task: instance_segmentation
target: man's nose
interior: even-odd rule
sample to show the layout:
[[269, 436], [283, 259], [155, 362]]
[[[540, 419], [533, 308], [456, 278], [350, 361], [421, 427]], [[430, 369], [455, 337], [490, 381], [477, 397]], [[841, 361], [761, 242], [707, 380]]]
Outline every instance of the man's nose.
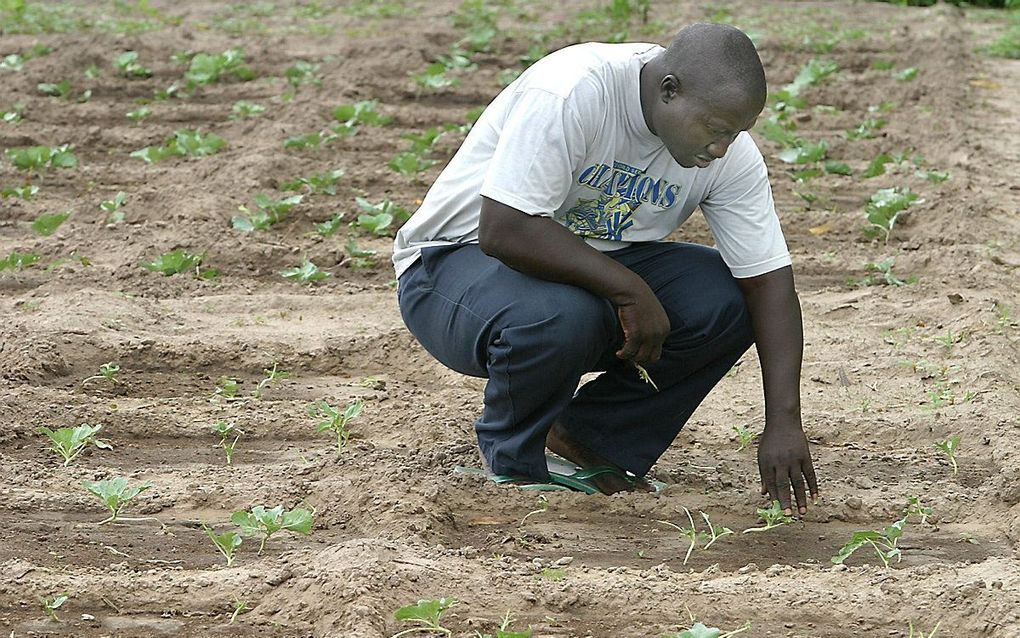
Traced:
[[705, 148], [709, 152], [713, 159], [718, 159], [723, 157], [727, 151], [729, 146], [732, 142], [734, 138], [728, 138], [724, 140], [716, 140]]

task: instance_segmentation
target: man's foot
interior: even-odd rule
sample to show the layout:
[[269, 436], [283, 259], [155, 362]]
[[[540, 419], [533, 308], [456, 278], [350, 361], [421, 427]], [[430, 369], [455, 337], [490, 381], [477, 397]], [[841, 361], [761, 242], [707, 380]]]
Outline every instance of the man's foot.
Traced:
[[[595, 454], [582, 444], [572, 438], [567, 430], [557, 421], [550, 430], [547, 436], [547, 448], [554, 453], [584, 469], [600, 466], [618, 467]], [[604, 494], [612, 494], [622, 491], [638, 491], [651, 492], [655, 489], [642, 478], [625, 475], [623, 468], [619, 468], [619, 473], [607, 472], [593, 477], [589, 480]]]

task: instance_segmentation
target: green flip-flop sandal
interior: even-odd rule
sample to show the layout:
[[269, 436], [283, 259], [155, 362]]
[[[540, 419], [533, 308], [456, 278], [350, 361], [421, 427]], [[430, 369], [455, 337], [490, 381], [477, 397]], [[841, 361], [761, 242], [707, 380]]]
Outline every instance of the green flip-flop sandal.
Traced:
[[[604, 474], [615, 474], [634, 484], [640, 479], [614, 466], [604, 465], [587, 468], [581, 468], [572, 463], [553, 454], [547, 454], [546, 458], [550, 479], [549, 483], [534, 483], [528, 477], [490, 474], [480, 468], [456, 466], [454, 472], [459, 473], [484, 476], [499, 485], [512, 485], [519, 489], [531, 491], [577, 491], [592, 495], [601, 492], [591, 479]], [[662, 490], [666, 485], [658, 481], [650, 480], [648, 482], [657, 492]]]

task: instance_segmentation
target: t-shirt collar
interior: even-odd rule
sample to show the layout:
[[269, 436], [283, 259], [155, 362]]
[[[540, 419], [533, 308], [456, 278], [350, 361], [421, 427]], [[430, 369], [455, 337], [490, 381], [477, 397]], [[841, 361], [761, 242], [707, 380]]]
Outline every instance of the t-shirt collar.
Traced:
[[632, 63], [634, 71], [631, 75], [632, 80], [628, 98], [631, 102], [628, 112], [631, 128], [634, 132], [637, 139], [635, 141], [642, 144], [661, 145], [662, 140], [650, 130], [645, 120], [641, 104], [640, 72], [643, 65], [663, 51], [663, 47], [659, 45], [649, 45], [649, 48], [635, 54]]

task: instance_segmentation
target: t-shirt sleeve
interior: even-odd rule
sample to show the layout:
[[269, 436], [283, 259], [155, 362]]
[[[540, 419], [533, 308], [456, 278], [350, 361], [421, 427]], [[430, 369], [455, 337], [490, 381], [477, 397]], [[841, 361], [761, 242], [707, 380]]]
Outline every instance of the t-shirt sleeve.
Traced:
[[481, 187], [480, 194], [531, 215], [550, 216], [563, 204], [570, 190], [574, 168], [582, 161], [585, 151], [585, 137], [579, 117], [566, 98], [544, 89], [528, 88], [514, 96], [498, 136], [498, 141]]
[[759, 150], [748, 133], [741, 132], [723, 159], [724, 163], [700, 206], [713, 234], [718, 249], [734, 277], [745, 278], [764, 274], [791, 264], [791, 259], [775, 208], [766, 166]]

